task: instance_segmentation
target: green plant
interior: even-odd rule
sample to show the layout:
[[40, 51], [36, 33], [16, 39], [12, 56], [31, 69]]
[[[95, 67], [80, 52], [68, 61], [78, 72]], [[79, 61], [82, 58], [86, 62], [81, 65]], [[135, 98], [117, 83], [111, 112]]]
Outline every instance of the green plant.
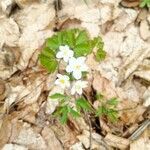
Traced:
[[75, 57], [86, 56], [91, 53], [93, 52], [91, 51], [95, 48], [97, 49], [97, 53], [95, 54], [97, 62], [98, 61], [100, 61], [104, 59], [106, 55], [106, 53], [103, 49], [103, 45], [104, 45], [101, 38], [100, 37], [94, 38], [92, 41], [89, 37], [88, 34], [85, 30], [73, 29], [69, 29], [71, 30], [67, 30], [59, 32], [46, 40], [46, 45], [39, 56], [40, 62], [48, 71], [49, 73], [53, 73], [58, 67], [58, 62], [56, 58], [56, 55], [59, 50], [59, 46], [62, 45], [67, 45], [74, 51], [75, 55]]
[[[104, 43], [103, 43], [101, 38], [99, 37], [93, 38], [95, 39], [90, 39], [89, 35], [88, 34], [85, 30], [73, 29], [69, 29], [71, 30], [67, 30], [59, 32], [46, 40], [45, 48], [44, 48], [39, 56], [39, 59], [42, 66], [46, 68], [49, 73], [54, 73], [57, 69], [58, 73], [61, 68], [60, 69], [59, 64], [62, 60], [63, 61], [65, 66], [65, 70], [63, 70], [63, 74], [57, 74], [57, 78], [54, 85], [58, 86], [63, 89], [64, 93], [69, 93], [64, 91], [68, 90], [70, 92], [67, 96], [67, 94], [56, 93], [50, 96], [50, 99], [59, 101], [59, 105], [54, 113], [54, 115], [59, 117], [61, 122], [62, 123], [66, 123], [69, 116], [71, 116], [74, 118], [80, 117], [82, 112], [91, 112], [93, 113], [94, 111], [89, 102], [82, 95], [84, 87], [85, 89], [88, 85], [88, 83], [89, 82], [85, 81], [88, 73], [88, 67], [86, 64], [86, 56], [92, 53], [94, 53], [95, 58], [96, 61], [100, 61], [104, 59], [106, 57], [106, 53], [103, 48], [104, 48]], [[93, 51], [94, 48], [94, 52]]]
[[149, 9], [150, 5], [150, 0], [141, 0], [140, 5], [140, 7], [144, 8], [142, 7], [148, 7]]
[[112, 98], [108, 100], [105, 100], [103, 96], [102, 95], [98, 95], [97, 97], [97, 101], [98, 100], [100, 101], [100, 105], [96, 111], [96, 116], [101, 116], [108, 117], [106, 118], [112, 122], [115, 122], [117, 120], [118, 116], [118, 110], [117, 112], [116, 107], [118, 103], [118, 102], [116, 98]]
[[59, 117], [62, 124], [66, 123], [69, 116], [72, 116], [73, 118], [77, 118], [81, 116], [81, 112], [82, 110], [85, 111], [90, 111], [92, 110], [91, 106], [88, 101], [84, 98], [82, 97], [75, 100], [75, 104], [74, 106], [70, 106], [71, 97], [58, 93], [56, 93], [53, 95], [49, 97], [54, 100], [59, 100], [59, 106], [55, 112], [54, 115]]

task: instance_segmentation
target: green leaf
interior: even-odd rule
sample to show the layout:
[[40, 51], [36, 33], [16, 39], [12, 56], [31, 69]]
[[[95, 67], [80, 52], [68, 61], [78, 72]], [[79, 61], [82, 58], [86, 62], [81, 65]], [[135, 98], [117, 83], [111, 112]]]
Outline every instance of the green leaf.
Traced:
[[58, 35], [53, 35], [52, 37], [47, 39], [46, 42], [46, 47], [51, 48], [49, 49], [57, 50], [60, 45], [60, 42], [58, 38]]
[[76, 45], [79, 45], [83, 43], [88, 42], [89, 39], [86, 31], [84, 30], [80, 32], [79, 33], [76, 39]]
[[42, 54], [48, 57], [56, 59], [55, 58], [55, 52], [47, 47], [46, 47], [42, 50]]
[[72, 30], [65, 31], [64, 34], [64, 42], [66, 45], [70, 45], [68, 46], [73, 49], [75, 45], [75, 30], [72, 29]]
[[66, 106], [65, 105], [62, 109], [62, 113], [60, 118], [60, 122], [63, 124], [65, 124], [67, 122], [68, 118], [68, 107]]
[[69, 111], [73, 118], [76, 118], [80, 117], [80, 116], [79, 112], [76, 111], [70, 107], [69, 106]]
[[91, 45], [92, 49], [95, 48], [97, 49], [96, 56], [96, 61], [99, 61], [104, 60], [106, 56], [106, 52], [104, 50], [104, 44], [101, 37], [97, 37], [95, 38], [91, 41]]
[[45, 51], [39, 55], [39, 58], [40, 62], [44, 68], [45, 67], [48, 71], [50, 73], [52, 73], [57, 69], [58, 63], [52, 53], [49, 53]]
[[87, 77], [88, 72], [82, 72], [82, 78], [84, 79], [88, 78]]
[[111, 119], [109, 120], [113, 122], [117, 121], [118, 117], [118, 111], [117, 111], [113, 109], [108, 109], [107, 112], [108, 119]]
[[150, 5], [150, 0], [141, 0], [140, 5], [140, 7], [144, 8], [142, 7], [148, 7], [149, 9]]
[[119, 103], [118, 102], [117, 98], [113, 98], [107, 101], [108, 106], [109, 105], [111, 105], [115, 106]]
[[76, 100], [76, 104], [77, 110], [81, 111], [80, 110], [82, 109], [86, 111], [88, 111], [92, 110], [91, 106], [87, 100], [84, 98], [82, 97]]
[[65, 95], [58, 93], [56, 93], [52, 95], [49, 97], [52, 99], [65, 99], [67, 97]]
[[104, 96], [102, 94], [98, 93], [96, 95], [96, 100], [100, 100], [104, 98]]
[[96, 59], [97, 61], [101, 61], [105, 59], [106, 55], [106, 52], [104, 50], [100, 49], [98, 49], [96, 55]]
[[107, 110], [104, 106], [100, 106], [96, 111], [96, 116], [101, 116], [106, 114]]
[[90, 47], [89, 43], [84, 43], [76, 45], [74, 49], [75, 55], [76, 57], [85, 56], [91, 53], [92, 51], [91, 47]]

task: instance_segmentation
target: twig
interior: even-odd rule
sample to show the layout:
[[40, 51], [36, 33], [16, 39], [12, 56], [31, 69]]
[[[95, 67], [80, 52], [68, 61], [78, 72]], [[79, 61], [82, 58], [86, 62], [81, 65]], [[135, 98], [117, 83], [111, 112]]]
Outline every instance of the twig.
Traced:
[[150, 124], [150, 119], [148, 119], [144, 121], [141, 125], [129, 138], [129, 140], [136, 140], [143, 132]]

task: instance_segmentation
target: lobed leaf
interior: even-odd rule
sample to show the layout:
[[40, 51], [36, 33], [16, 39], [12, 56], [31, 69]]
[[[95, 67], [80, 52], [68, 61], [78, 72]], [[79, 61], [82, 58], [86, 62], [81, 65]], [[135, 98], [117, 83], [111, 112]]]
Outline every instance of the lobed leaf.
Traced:
[[82, 109], [86, 111], [90, 111], [92, 109], [90, 104], [89, 103], [85, 98], [82, 97], [76, 100], [76, 106], [79, 111]]
[[118, 102], [117, 98], [113, 98], [107, 101], [108, 106], [109, 105], [111, 105], [115, 106], [119, 103]]
[[65, 99], [67, 97], [65, 95], [58, 93], [56, 93], [52, 95], [49, 97], [52, 99]]

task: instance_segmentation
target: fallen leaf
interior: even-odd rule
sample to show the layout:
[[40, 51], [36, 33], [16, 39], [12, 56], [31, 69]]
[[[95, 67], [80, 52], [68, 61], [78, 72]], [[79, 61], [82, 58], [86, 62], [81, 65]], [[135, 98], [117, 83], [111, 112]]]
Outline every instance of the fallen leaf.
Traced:
[[130, 141], [129, 140], [125, 138], [119, 137], [115, 135], [108, 133], [104, 139], [108, 145], [115, 147], [115, 148], [124, 149], [128, 148], [128, 147], [130, 143]]
[[26, 148], [26, 147], [15, 144], [5, 144], [3, 148], [1, 149], [4, 150], [28, 150], [28, 148]]
[[150, 149], [150, 140], [147, 138], [141, 138], [137, 140], [130, 144], [130, 150], [135, 150], [139, 149], [142, 150], [146, 150]]
[[42, 130], [42, 135], [46, 142], [47, 148], [48, 149], [50, 150], [54, 148], [55, 146], [57, 149], [58, 150], [63, 150], [63, 148], [61, 144], [56, 137], [52, 129], [51, 131], [51, 128], [47, 127], [46, 127]]

